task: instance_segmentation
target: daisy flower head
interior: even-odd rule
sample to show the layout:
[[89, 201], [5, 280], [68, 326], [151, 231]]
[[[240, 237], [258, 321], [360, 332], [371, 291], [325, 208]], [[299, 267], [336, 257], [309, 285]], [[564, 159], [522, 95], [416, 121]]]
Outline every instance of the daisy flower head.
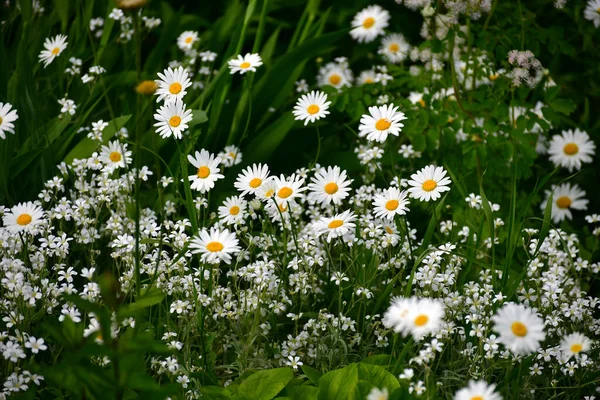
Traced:
[[305, 179], [294, 173], [290, 177], [286, 178], [283, 174], [278, 177], [274, 176], [273, 179], [275, 183], [275, 198], [278, 204], [283, 203], [295, 203], [297, 198], [301, 197], [303, 191], [304, 191], [308, 188], [303, 186]]
[[502, 400], [502, 396], [495, 392], [496, 384], [489, 384], [483, 380], [475, 381], [470, 380], [467, 387], [461, 389], [455, 393], [454, 400]]
[[47, 38], [44, 43], [45, 50], [41, 50], [39, 57], [40, 61], [44, 62], [44, 68], [48, 66], [57, 57], [66, 49], [68, 43], [66, 35], [60, 34], [52, 38]]
[[228, 64], [230, 69], [230, 73], [233, 74], [237, 72], [244, 74], [250, 71], [255, 72], [257, 67], [262, 66], [262, 60], [259, 54], [255, 53], [248, 53], [244, 56], [238, 54], [237, 59], [228, 60]]
[[273, 177], [269, 177], [268, 179], [263, 180], [263, 183], [258, 187], [256, 189], [254, 193], [258, 199], [267, 203], [267, 205], [272, 205], [271, 199], [275, 196], [277, 189], [277, 183]]
[[394, 63], [399, 63], [403, 61], [409, 56], [410, 46], [402, 34], [398, 33], [393, 33], [386, 36], [382, 39], [381, 47], [379, 48], [378, 53], [384, 56], [389, 62]]
[[441, 193], [450, 190], [450, 187], [448, 186], [451, 182], [450, 178], [446, 176], [446, 172], [443, 167], [438, 167], [431, 165], [425, 167], [416, 173], [411, 175], [411, 179], [407, 182], [410, 188], [408, 190], [411, 198], [415, 198], [427, 202], [431, 200], [434, 201], [441, 197]]
[[590, 350], [592, 342], [585, 335], [576, 332], [568, 335], [561, 340], [561, 349], [564, 355], [568, 356], [568, 358], [574, 356], [576, 357], [580, 355], [580, 353]]
[[496, 312], [492, 319], [494, 326], [494, 330], [499, 333], [499, 340], [506, 347], [514, 353], [524, 355], [530, 354], [536, 351], [540, 348], [540, 342], [545, 339], [544, 326], [544, 322], [533, 310], [522, 305], [518, 305], [514, 303], [508, 303]]
[[154, 118], [157, 122], [153, 125], [156, 127], [156, 132], [163, 138], [168, 138], [172, 136], [176, 139], [180, 139], [183, 137], [182, 133], [189, 127], [188, 123], [193, 119], [192, 110], [186, 110], [186, 106], [180, 98], [175, 98], [175, 100], [171, 102], [166, 102], [158, 109], [156, 114], [154, 114]]
[[381, 218], [385, 218], [392, 221], [396, 215], [405, 215], [408, 210], [407, 204], [408, 206], [407, 192], [403, 190], [403, 191], [395, 187], [390, 187], [390, 188], [383, 190], [383, 192], [374, 196], [373, 201], [375, 216]]
[[309, 197], [326, 206], [332, 202], [338, 205], [348, 196], [350, 188], [349, 187], [353, 180], [347, 179], [346, 172], [342, 170], [337, 166], [331, 167], [331, 166], [326, 169], [324, 168], [319, 169], [311, 179], [311, 183], [307, 186], [310, 191]]
[[121, 143], [118, 141], [113, 141], [108, 143], [108, 146], [102, 146], [101, 151], [100, 158], [103, 163], [111, 170], [118, 168], [123, 168], [132, 161], [131, 155], [132, 153], [131, 151], [127, 151], [127, 144]]
[[41, 207], [32, 202], [25, 203], [20, 203], [13, 207], [3, 215], [3, 224], [10, 233], [15, 234], [22, 232], [31, 233], [35, 233], [37, 224], [38, 225], [43, 222], [44, 212]]
[[317, 237], [327, 233], [327, 242], [331, 242], [332, 239], [349, 234], [354, 232], [356, 216], [352, 211], [347, 210], [332, 217], [323, 217], [313, 225], [313, 228]]
[[154, 94], [158, 95], [157, 102], [161, 102], [164, 98], [165, 103], [173, 102], [177, 99], [182, 100], [187, 93], [186, 89], [192, 85], [192, 83], [186, 70], [181, 65], [173, 70], [169, 67], [161, 73], [159, 71], [158, 75], [160, 79], [154, 81], [158, 84], [158, 88]]
[[377, 79], [377, 74], [374, 69], [369, 69], [371, 70], [365, 70], [360, 73], [357, 79], [357, 85], [362, 86], [366, 84], [372, 84], [377, 82], [378, 78]]
[[410, 91], [408, 99], [413, 105], [419, 104], [423, 109], [426, 105], [426, 103], [423, 98], [424, 94], [424, 93]]
[[194, 156], [188, 155], [188, 160], [197, 170], [196, 174], [188, 177], [191, 182], [191, 188], [199, 191], [202, 193], [206, 192], [213, 188], [217, 180], [224, 178], [224, 175], [220, 174], [220, 170], [218, 167], [222, 159], [211, 154], [207, 150], [203, 149], [200, 152], [196, 151]]
[[398, 297], [393, 300], [391, 305], [385, 313], [382, 322], [387, 328], [391, 328], [397, 333], [402, 333], [405, 337], [410, 334], [417, 342], [427, 335], [436, 332], [440, 329], [443, 322], [445, 308], [442, 302], [436, 299], [422, 298], [402, 298]]
[[595, 143], [590, 139], [589, 135], [585, 132], [576, 129], [564, 131], [559, 135], [554, 135], [551, 140], [548, 152], [550, 159], [556, 166], [567, 168], [571, 173], [574, 169], [579, 170], [583, 162], [588, 163], [592, 162], [592, 157], [595, 153]]
[[295, 120], [303, 120], [305, 126], [310, 122], [315, 122], [315, 121], [325, 117], [329, 113], [328, 108], [332, 101], [327, 101], [327, 95], [323, 92], [317, 91], [313, 91], [309, 93], [302, 95], [298, 100], [294, 108], [293, 113]]
[[[558, 186], [553, 186], [553, 202], [551, 212], [552, 219], [554, 223], [559, 223], [565, 219], [571, 220], [573, 216], [571, 210], [586, 210], [587, 208], [588, 201], [585, 197], [586, 193], [577, 185], [572, 185], [569, 183], [564, 183]], [[545, 191], [546, 196], [545, 200], [541, 205], [541, 209], [544, 211], [550, 196], [550, 191]]]
[[234, 165], [240, 164], [242, 160], [242, 154], [240, 150], [237, 146], [233, 145], [229, 145], [224, 148], [222, 152], [217, 155], [222, 159], [221, 164], [226, 167], [230, 167]]
[[351, 36], [360, 43], [367, 43], [373, 41], [378, 36], [384, 34], [384, 29], [388, 26], [388, 22], [390, 18], [389, 12], [377, 5], [372, 5], [365, 8], [355, 15], [352, 24], [353, 29], [349, 32]]
[[600, 0], [589, 0], [584, 11], [584, 17], [588, 20], [592, 21], [597, 29], [600, 27]]
[[394, 107], [392, 103], [391, 105], [375, 106], [369, 107], [368, 110], [370, 115], [363, 114], [360, 120], [359, 131], [359, 137], [366, 137], [370, 141], [374, 141], [382, 143], [386, 140], [389, 134], [396, 136], [398, 136], [404, 126], [404, 124], [400, 121], [407, 119], [407, 118], [403, 112], [398, 111], [398, 106]]
[[244, 218], [246, 214], [247, 202], [242, 198], [238, 196], [231, 196], [224, 201], [222, 206], [219, 206], [218, 211], [219, 217], [224, 223], [229, 225], [234, 224], [239, 224], [244, 222]]
[[192, 49], [194, 44], [199, 40], [198, 33], [195, 31], [185, 31], [180, 34], [177, 40], [177, 45], [182, 51], [186, 52]]
[[381, 391], [379, 388], [373, 387], [375, 388], [372, 388], [368, 395], [366, 400], [388, 400], [389, 396], [389, 394], [388, 390], [384, 387]]
[[269, 178], [269, 167], [265, 164], [254, 164], [248, 167], [241, 172], [236, 179], [234, 186], [241, 194], [243, 196], [250, 193], [254, 194]]
[[195, 237], [191, 240], [189, 248], [193, 254], [201, 254], [201, 261], [216, 265], [222, 261], [227, 264], [231, 264], [232, 255], [239, 253], [241, 249], [238, 244], [239, 242], [235, 234], [226, 229], [222, 231], [214, 227], [209, 230], [205, 228], [199, 233], [199, 236]]
[[340, 90], [346, 86], [350, 87], [352, 85], [353, 77], [352, 71], [348, 69], [345, 63], [341, 64], [331, 62], [320, 68], [319, 73], [317, 77], [318, 85], [322, 87], [328, 85]]
[[0, 102], [0, 138], [6, 139], [5, 132], [9, 132], [14, 134], [14, 126], [13, 122], [18, 119], [18, 115], [16, 109], [11, 109], [13, 106], [9, 103], [4, 103]]

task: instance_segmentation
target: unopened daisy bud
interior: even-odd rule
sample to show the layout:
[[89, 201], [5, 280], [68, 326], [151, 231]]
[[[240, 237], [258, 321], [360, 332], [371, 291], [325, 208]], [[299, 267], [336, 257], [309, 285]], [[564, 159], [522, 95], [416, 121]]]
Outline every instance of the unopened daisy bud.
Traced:
[[252, 208], [257, 211], [261, 209], [262, 205], [261, 201], [258, 199], [254, 199], [249, 202], [249, 203]]
[[422, 10], [422, 14], [425, 18], [433, 16], [435, 13], [435, 9], [429, 5]]
[[141, 82], [136, 86], [135, 90], [138, 94], [145, 95], [153, 95], [156, 90], [157, 90], [158, 86], [155, 81], [149, 80], [145, 80]]
[[119, 9], [120, 8], [126, 10], [132, 10], [137, 9], [143, 7], [147, 4], [147, 0], [120, 0], [116, 2]]

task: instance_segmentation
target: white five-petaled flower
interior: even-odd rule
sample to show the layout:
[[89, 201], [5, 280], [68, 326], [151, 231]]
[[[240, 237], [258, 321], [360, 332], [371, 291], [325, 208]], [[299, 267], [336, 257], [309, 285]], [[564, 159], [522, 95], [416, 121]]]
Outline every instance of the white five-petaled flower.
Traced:
[[160, 107], [154, 115], [155, 120], [159, 121], [153, 125], [157, 128], [156, 132], [163, 138], [167, 138], [173, 135], [176, 139], [180, 139], [183, 137], [182, 133], [189, 127], [188, 123], [193, 119], [192, 110], [186, 110], [186, 106], [180, 98], [176, 98], [175, 101], [167, 102]]
[[360, 43], [373, 41], [376, 37], [384, 33], [384, 29], [388, 26], [388, 22], [390, 17], [389, 12], [377, 5], [372, 5], [365, 8], [355, 15], [352, 24], [353, 29], [349, 32], [351, 36]]
[[407, 119], [403, 112], [398, 111], [398, 106], [394, 107], [394, 104], [378, 106], [369, 107], [368, 111], [370, 115], [364, 114], [361, 118], [359, 128], [359, 137], [366, 137], [369, 141], [384, 142], [390, 134], [396, 136], [398, 136], [404, 126], [404, 124], [400, 121]]
[[220, 174], [219, 166], [221, 159], [211, 154], [206, 150], [202, 148], [201, 152], [196, 151], [194, 156], [188, 154], [188, 160], [197, 170], [196, 174], [188, 177], [191, 182], [191, 188], [199, 191], [203, 193], [208, 191], [214, 187], [216, 180], [224, 178], [224, 175]]
[[239, 242], [235, 234], [226, 229], [222, 230], [213, 227], [210, 230], [204, 229], [199, 233], [199, 236], [195, 237], [191, 240], [189, 248], [193, 254], [201, 254], [201, 260], [208, 263], [217, 264], [222, 261], [227, 264], [231, 264], [232, 256], [238, 253], [241, 249], [238, 244]]
[[14, 126], [13, 122], [14, 122], [18, 119], [18, 115], [16, 109], [11, 109], [12, 105], [9, 103], [4, 103], [0, 102], [0, 138], [6, 139], [5, 132], [9, 132], [14, 134]]
[[161, 73], [157, 73], [160, 79], [154, 81], [157, 83], [158, 87], [154, 94], [158, 95], [157, 102], [161, 102], [164, 98], [165, 103], [173, 102], [177, 99], [182, 100], [186, 93], [187, 93], [186, 88], [190, 87], [192, 84], [187, 72], [182, 66], [180, 66], [174, 70], [169, 67]]
[[60, 34], [52, 38], [47, 38], [44, 43], [45, 50], [42, 50], [39, 56], [40, 61], [44, 61], [44, 68], [46, 67], [57, 57], [66, 49], [68, 43], [67, 41], [67, 36]]
[[244, 56], [238, 55], [236, 59], [229, 60], [228, 63], [230, 69], [230, 73], [233, 74], [237, 72], [244, 74], [250, 71], [255, 72], [257, 67], [262, 66], [262, 60], [259, 54], [254, 53], [254, 54], [248, 53]]
[[34, 233], [37, 225], [41, 224], [44, 220], [44, 212], [41, 207], [32, 202], [28, 202], [26, 203], [20, 203], [13, 207], [7, 212], [6, 211], [3, 217], [3, 224], [8, 230], [10, 232], [14, 234], [21, 232]]
[[450, 187], [448, 186], [451, 182], [450, 178], [446, 176], [446, 172], [443, 167], [436, 167], [431, 165], [425, 167], [416, 173], [411, 175], [411, 178], [408, 182], [409, 187], [408, 191], [411, 198], [415, 198], [427, 202], [431, 200], [434, 201], [441, 197], [441, 193], [450, 190]]
[[311, 92], [301, 96], [298, 100], [294, 108], [293, 113], [296, 120], [304, 120], [304, 125], [326, 117], [329, 113], [328, 108], [332, 101], [327, 101], [327, 96], [324, 92], [316, 91]]

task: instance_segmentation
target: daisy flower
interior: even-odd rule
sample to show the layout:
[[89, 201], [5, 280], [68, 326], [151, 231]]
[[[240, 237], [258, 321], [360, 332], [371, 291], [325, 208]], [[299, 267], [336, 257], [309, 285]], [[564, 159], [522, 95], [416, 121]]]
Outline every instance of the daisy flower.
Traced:
[[[572, 186], [568, 183], [564, 183], [558, 186], [553, 186], [553, 202], [551, 212], [553, 222], [557, 224], [564, 220], [565, 218], [571, 220], [572, 216], [571, 210], [586, 210], [587, 208], [588, 200], [584, 198], [586, 193], [577, 185]], [[546, 197], [544, 201], [541, 205], [541, 209], [544, 211], [550, 196], [550, 191], [545, 191]]]
[[382, 321], [384, 326], [393, 330], [397, 333], [402, 333], [404, 337], [410, 333], [417, 342], [428, 334], [437, 332], [442, 326], [444, 314], [444, 306], [442, 302], [438, 300], [426, 298], [419, 299], [414, 297], [410, 298], [405, 298], [395, 297], [391, 305], [385, 313]]
[[324, 67], [320, 68], [319, 73], [317, 77], [318, 85], [322, 87], [328, 85], [332, 86], [337, 89], [340, 90], [345, 86], [351, 87], [353, 79], [352, 72], [343, 65], [335, 63], [327, 63]]
[[308, 94], [303, 95], [298, 100], [294, 108], [293, 114], [295, 115], [295, 120], [304, 120], [305, 127], [309, 122], [313, 122], [325, 117], [329, 113], [328, 109], [331, 102], [327, 100], [327, 95], [323, 92], [317, 91], [313, 91]]
[[408, 181], [408, 185], [411, 186], [408, 190], [411, 198], [415, 198], [424, 201], [436, 200], [441, 197], [441, 193], [450, 190], [449, 185], [451, 182], [450, 178], [446, 176], [446, 172], [443, 167], [436, 167], [432, 165], [425, 167], [416, 173], [411, 175], [411, 179]]
[[354, 232], [356, 216], [352, 211], [347, 210], [342, 213], [337, 214], [332, 217], [323, 217], [313, 225], [313, 228], [317, 237], [327, 233], [327, 242], [331, 242], [332, 239]]
[[388, 390], [385, 387], [381, 390], [375, 387], [373, 388], [372, 388], [368, 395], [366, 400], [388, 400], [389, 394]]
[[263, 200], [261, 201], [267, 202], [267, 205], [272, 205], [271, 199], [275, 195], [277, 188], [277, 183], [273, 177], [269, 177], [268, 179], [263, 180], [263, 183], [258, 187], [256, 189], [254, 193], [258, 199]]
[[113, 141], [109, 142], [108, 146], [102, 146], [101, 151], [100, 158], [103, 163], [111, 169], [123, 168], [132, 161], [131, 155], [132, 153], [131, 151], [127, 151], [127, 144], [120, 143], [119, 141]]
[[239, 148], [234, 145], [229, 145], [224, 148], [222, 152], [217, 155], [222, 159], [221, 163], [226, 167], [230, 167], [234, 165], [240, 164], [242, 160], [242, 154]]
[[383, 34], [385, 29], [388, 25], [388, 21], [390, 17], [389, 12], [376, 5], [370, 5], [356, 14], [352, 22], [353, 29], [349, 32], [351, 36], [360, 43], [366, 42], [367, 43], [373, 41], [378, 36]]
[[194, 31], [184, 31], [184, 32], [180, 34], [177, 40], [177, 44], [179, 48], [183, 51], [187, 51], [191, 50], [195, 42], [199, 41], [198, 33]]
[[220, 174], [220, 170], [218, 167], [221, 161], [221, 159], [211, 154], [206, 150], [202, 148], [201, 152], [195, 151], [195, 157], [188, 155], [188, 160], [197, 170], [196, 174], [188, 177], [191, 182], [191, 188], [199, 191], [203, 193], [208, 191], [214, 187], [216, 180], [224, 178], [224, 175]]
[[57, 57], [66, 49], [68, 42], [66, 42], [68, 36], [59, 34], [53, 38], [47, 38], [44, 43], [45, 50], [40, 51], [39, 59], [44, 62], [44, 68], [46, 67]]
[[378, 53], [383, 55], [389, 62], [394, 63], [399, 63], [405, 60], [408, 55], [410, 50], [410, 46], [402, 34], [397, 33], [393, 33], [386, 36], [382, 39], [381, 47], [379, 48]]
[[526, 355], [536, 351], [540, 348], [540, 342], [545, 339], [544, 326], [544, 322], [533, 310], [522, 305], [518, 305], [514, 303], [508, 303], [496, 312], [492, 319], [494, 326], [494, 330], [499, 333], [499, 340], [506, 347], [514, 353], [519, 354]]
[[250, 193], [254, 194], [265, 182], [269, 177], [269, 167], [265, 164], [253, 164], [252, 166], [248, 167], [239, 174], [234, 185], [237, 190], [242, 192], [241, 195], [243, 196]]
[[589, 163], [593, 161], [592, 157], [595, 153], [595, 144], [590, 139], [589, 135], [585, 132], [575, 129], [575, 131], [570, 130], [564, 131], [559, 135], [553, 135], [548, 152], [550, 159], [556, 166], [560, 166], [566, 168], [571, 172], [575, 169], [580, 170], [582, 162]]
[[319, 169], [311, 179], [311, 183], [307, 186], [311, 192], [309, 196], [312, 199], [324, 205], [328, 205], [332, 202], [338, 205], [348, 196], [350, 188], [349, 187], [353, 180], [348, 180], [345, 171], [341, 170], [338, 166], [323, 168]]
[[237, 59], [228, 60], [228, 64], [230, 69], [230, 73], [233, 74], [237, 72], [243, 74], [250, 71], [255, 72], [257, 67], [262, 66], [262, 60], [259, 54], [254, 53], [254, 54], [247, 53], [245, 56], [239, 55], [238, 54]]
[[247, 206], [247, 202], [238, 196], [231, 196], [226, 199], [223, 203], [223, 205], [218, 207], [219, 218], [225, 223], [229, 225], [234, 224], [243, 223], [246, 212]]
[[408, 206], [407, 192], [391, 186], [389, 189], [383, 190], [382, 194], [378, 194], [374, 196], [373, 201], [375, 216], [381, 218], [386, 218], [389, 220], [393, 220], [396, 215], [405, 215], [408, 210], [407, 204]]
[[377, 82], [377, 76], [376, 72], [372, 69], [368, 70], [366, 70], [361, 72], [358, 77], [357, 79], [357, 83], [360, 87], [366, 84], [372, 84]]
[[226, 229], [222, 231], [213, 227], [209, 231], [205, 228], [200, 232], [198, 237], [194, 237], [191, 241], [189, 247], [193, 254], [201, 254], [201, 261], [213, 264], [217, 264], [222, 261], [227, 264], [231, 264], [232, 255], [239, 253], [241, 249], [238, 244], [239, 242], [235, 235]]
[[36, 226], [43, 222], [44, 212], [42, 208], [32, 202], [25, 203], [20, 203], [12, 208], [3, 215], [3, 224], [10, 233], [15, 234], [19, 233], [19, 232], [34, 233]]
[[482, 380], [477, 381], [469, 381], [468, 386], [457, 391], [454, 397], [454, 400], [502, 400], [502, 396], [495, 391], [496, 384], [489, 384]]
[[154, 119], [159, 122], [154, 124], [157, 133], [163, 138], [167, 138], [173, 135], [176, 139], [180, 139], [183, 137], [182, 133], [189, 127], [188, 123], [193, 119], [192, 110], [186, 110], [186, 106], [181, 99], [176, 97], [173, 102], [166, 102], [158, 109], [156, 114], [154, 114]]
[[408, 99], [413, 105], [418, 104], [422, 107], [424, 108], [426, 105], [426, 103], [423, 98], [424, 94], [425, 93], [414, 92], [410, 92], [409, 95]]
[[275, 198], [278, 204], [281, 203], [289, 203], [287, 202], [295, 203], [295, 199], [300, 197], [302, 193], [300, 193], [308, 188], [303, 186], [305, 179], [293, 174], [287, 179], [283, 174], [278, 177], [274, 176], [273, 179], [275, 183]]
[[561, 349], [563, 353], [569, 358], [573, 356], [578, 356], [581, 352], [585, 352], [590, 350], [592, 342], [584, 335], [580, 333], [572, 333], [563, 338], [561, 342]]
[[359, 130], [359, 137], [365, 137], [371, 141], [384, 142], [390, 133], [391, 135], [398, 136], [404, 126], [400, 121], [407, 119], [404, 113], [397, 111], [399, 107], [392, 104], [388, 105], [368, 107], [369, 115], [363, 114], [360, 121]]
[[595, 27], [598, 28], [600, 27], [600, 0], [589, 0], [586, 7], [584, 11], [584, 17], [589, 20], [593, 22]]
[[159, 71], [158, 75], [160, 79], [155, 81], [159, 87], [154, 94], [158, 95], [157, 102], [165, 100], [165, 103], [174, 101], [177, 99], [183, 99], [187, 92], [186, 88], [190, 87], [192, 83], [188, 76], [187, 71], [181, 66], [180, 66], [174, 70], [169, 67], [161, 73]]
[[14, 134], [14, 126], [13, 122], [18, 119], [17, 111], [14, 109], [11, 110], [12, 106], [10, 103], [4, 103], [0, 102], [0, 137], [5, 140], [6, 138], [5, 132], [9, 132]]

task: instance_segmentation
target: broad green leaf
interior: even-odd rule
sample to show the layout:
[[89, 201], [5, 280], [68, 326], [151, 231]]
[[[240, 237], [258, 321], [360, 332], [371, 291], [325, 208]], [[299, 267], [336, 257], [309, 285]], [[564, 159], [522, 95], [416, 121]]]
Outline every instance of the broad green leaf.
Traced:
[[294, 117], [291, 112], [287, 112], [277, 120], [269, 125], [269, 127], [259, 134], [246, 146], [245, 155], [248, 154], [247, 161], [252, 162], [266, 161], [282, 142], [287, 134], [294, 124]]
[[358, 366], [358, 376], [361, 381], [366, 381], [372, 384], [376, 387], [381, 389], [385, 387], [390, 393], [396, 389], [400, 386], [397, 378], [384, 368], [380, 366], [371, 364], [359, 363]]
[[575, 109], [576, 105], [572, 100], [568, 99], [563, 99], [559, 98], [554, 100], [550, 102], [550, 107], [554, 110], [563, 114], [568, 115], [572, 113]]
[[318, 385], [318, 381], [319, 379], [322, 375], [322, 373], [311, 367], [306, 365], [302, 365], [301, 368], [304, 373], [310, 381], [316, 385]]
[[293, 376], [293, 373], [291, 369], [287, 367], [279, 368], [255, 372], [243, 381], [241, 383], [238, 388], [238, 395], [240, 399], [257, 400], [271, 400], [280, 392], [284, 389], [288, 382], [292, 380]]
[[332, 371], [326, 374], [319, 379], [319, 393], [318, 400], [362, 400], [360, 394], [358, 383], [358, 365], [353, 363], [341, 369]]

